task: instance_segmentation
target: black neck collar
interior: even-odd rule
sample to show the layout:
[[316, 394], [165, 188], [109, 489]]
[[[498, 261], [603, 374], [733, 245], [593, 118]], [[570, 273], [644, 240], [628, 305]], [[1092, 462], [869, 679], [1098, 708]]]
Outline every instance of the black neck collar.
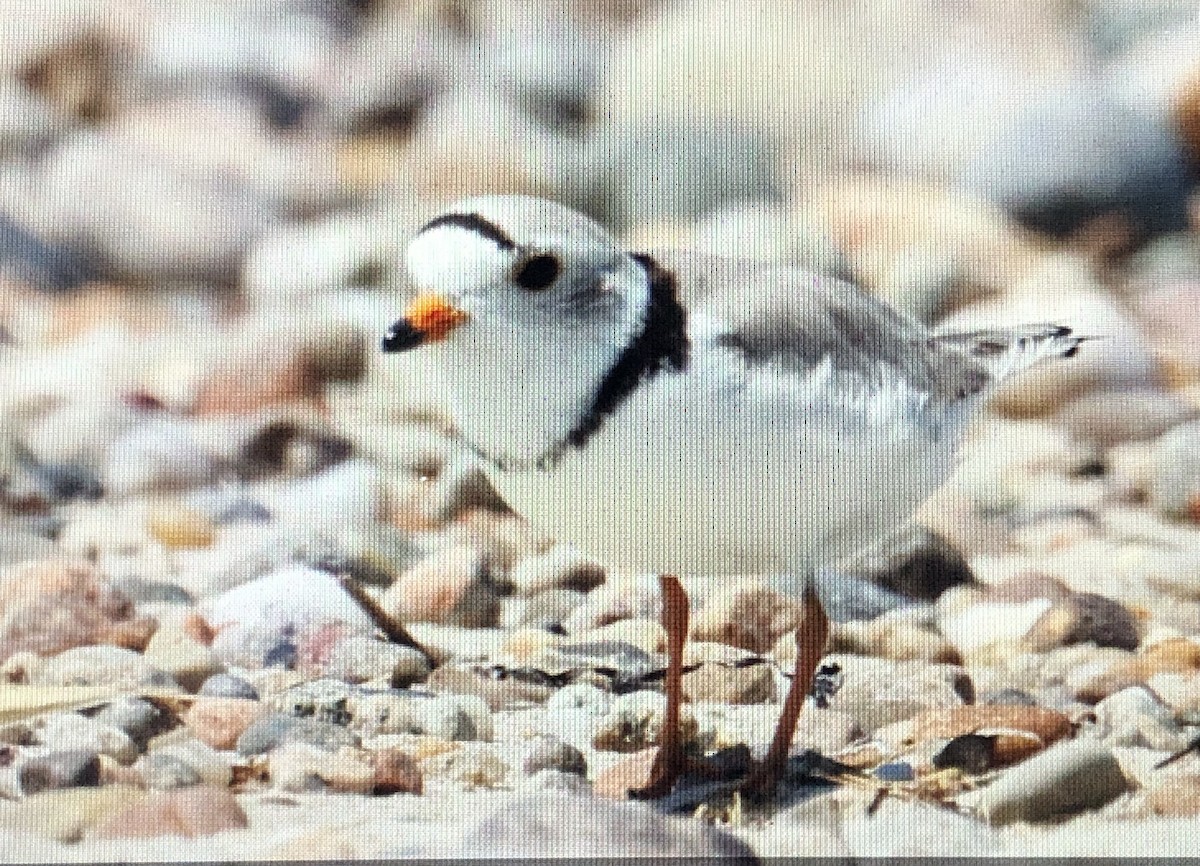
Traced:
[[652, 378], [665, 367], [678, 371], [684, 370], [688, 364], [690, 347], [687, 334], [687, 315], [679, 300], [674, 274], [664, 269], [649, 255], [632, 253], [632, 258], [645, 270], [649, 283], [649, 297], [642, 329], [631, 339], [602, 380], [588, 408], [564, 439], [563, 447], [582, 448], [610, 415], [644, 382]]
[[566, 436], [533, 461], [512, 461], [492, 455], [473, 447], [477, 456], [503, 471], [536, 469], [546, 470], [555, 466], [569, 448], [582, 449], [610, 415], [644, 382], [654, 377], [665, 367], [677, 372], [685, 370], [689, 360], [690, 346], [687, 334], [687, 315], [678, 298], [675, 276], [657, 263], [651, 256], [636, 253], [630, 255], [645, 271], [649, 284], [649, 297], [641, 329], [628, 343], [600, 382], [587, 409]]

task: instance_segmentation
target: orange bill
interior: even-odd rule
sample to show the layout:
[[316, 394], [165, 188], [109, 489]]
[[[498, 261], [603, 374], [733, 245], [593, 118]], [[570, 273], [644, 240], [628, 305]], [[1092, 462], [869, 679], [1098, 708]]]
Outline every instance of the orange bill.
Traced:
[[398, 352], [407, 351], [423, 344], [445, 338], [454, 328], [466, 321], [468, 315], [437, 295], [422, 295], [415, 298], [406, 311], [405, 316], [393, 325], [382, 341], [382, 347], [384, 352]]

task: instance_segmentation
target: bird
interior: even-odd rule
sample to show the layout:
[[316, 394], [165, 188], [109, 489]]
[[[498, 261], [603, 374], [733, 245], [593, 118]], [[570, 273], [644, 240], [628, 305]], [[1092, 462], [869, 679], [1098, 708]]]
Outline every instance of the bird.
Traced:
[[689, 624], [688, 598], [678, 576], [766, 576], [802, 601], [795, 667], [773, 739], [740, 784], [747, 797], [769, 798], [783, 777], [796, 725], [828, 639], [829, 621], [816, 590], [821, 570], [899, 529], [954, 470], [967, 426], [999, 383], [1042, 360], [1074, 356], [1084, 339], [1058, 323], [940, 334], [848, 281], [796, 267], [681, 250], [628, 251], [597, 221], [558, 202], [521, 195], [490, 195], [452, 203], [422, 226], [408, 244], [405, 264], [416, 293], [380, 342], [383, 352], [427, 352], [460, 435], [502, 497], [532, 524], [611, 566], [659, 576], [667, 654], [665, 723], [647, 780], [629, 796], [651, 799], [669, 794], [684, 773], [706, 768], [686, 753], [679, 732], [682, 656]]

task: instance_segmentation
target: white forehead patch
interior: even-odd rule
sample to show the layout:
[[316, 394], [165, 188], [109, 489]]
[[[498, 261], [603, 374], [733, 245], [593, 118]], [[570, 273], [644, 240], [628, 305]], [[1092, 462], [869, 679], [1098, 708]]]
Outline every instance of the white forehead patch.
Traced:
[[498, 248], [494, 241], [468, 229], [451, 225], [433, 227], [418, 235], [410, 242], [406, 257], [406, 264], [411, 279], [417, 291], [429, 291], [452, 297], [462, 295], [485, 286], [494, 285], [507, 279], [511, 261], [511, 253]]

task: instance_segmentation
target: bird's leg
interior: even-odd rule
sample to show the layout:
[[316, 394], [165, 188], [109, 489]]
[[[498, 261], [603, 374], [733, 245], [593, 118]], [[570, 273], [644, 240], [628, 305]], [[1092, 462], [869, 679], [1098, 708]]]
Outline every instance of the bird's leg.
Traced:
[[807, 589], [803, 598], [804, 610], [802, 622], [796, 632], [797, 654], [792, 680], [774, 736], [765, 758], [739, 787], [742, 792], [754, 799], [762, 800], [771, 796], [784, 773], [793, 736], [805, 700], [811, 689], [815, 673], [824, 651], [829, 632], [829, 620], [819, 600], [812, 590]]
[[648, 781], [641, 787], [629, 790], [628, 796], [639, 799], [650, 799], [664, 796], [669, 793], [680, 775], [688, 766], [680, 735], [680, 722], [682, 695], [682, 654], [689, 624], [689, 601], [678, 579], [672, 575], [659, 575], [663, 603], [661, 621], [666, 632], [668, 663], [664, 684], [667, 700], [663, 725], [660, 735], [658, 748]]

